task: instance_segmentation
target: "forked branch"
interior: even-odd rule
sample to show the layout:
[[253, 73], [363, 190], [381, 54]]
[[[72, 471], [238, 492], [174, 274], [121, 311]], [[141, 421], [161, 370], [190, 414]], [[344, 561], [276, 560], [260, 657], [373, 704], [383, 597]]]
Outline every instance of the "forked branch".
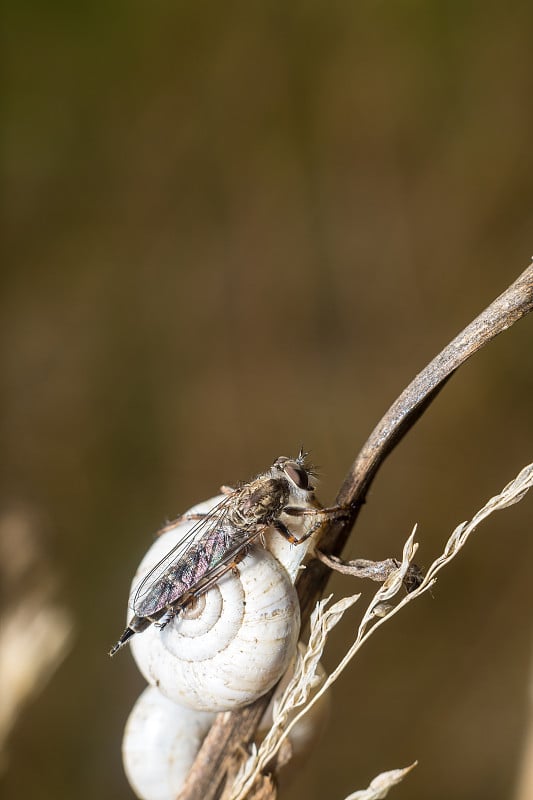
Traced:
[[[349, 515], [341, 520], [333, 520], [325, 526], [319, 549], [328, 554], [339, 557], [376, 473], [386, 458], [424, 412], [453, 373], [470, 357], [499, 334], [507, 329], [533, 309], [533, 263], [489, 306], [475, 319], [420, 372], [393, 404], [373, 431], [354, 462], [337, 496], [337, 504], [350, 507]], [[270, 699], [270, 694], [241, 711], [223, 713], [218, 716], [203, 744], [180, 796], [180, 800], [212, 800], [221, 796], [222, 786], [228, 776], [234, 773], [239, 760], [253, 739], [256, 728]], [[331, 570], [318, 560], [313, 560], [302, 574], [297, 585], [302, 611], [302, 622], [307, 622], [310, 612], [325, 588]], [[265, 779], [250, 796], [250, 800], [264, 800], [275, 797], [275, 790], [269, 780]]]

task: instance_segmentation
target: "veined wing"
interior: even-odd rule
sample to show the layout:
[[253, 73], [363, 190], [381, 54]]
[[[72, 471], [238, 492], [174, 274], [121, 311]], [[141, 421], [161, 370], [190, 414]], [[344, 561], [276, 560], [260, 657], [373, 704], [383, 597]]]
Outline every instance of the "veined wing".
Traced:
[[235, 566], [244, 556], [250, 543], [265, 529], [267, 525], [254, 525], [247, 529], [231, 529], [222, 522], [219, 526], [195, 541], [182, 557], [182, 564], [178, 561], [170, 565], [160, 578], [151, 582], [147, 590], [135, 605], [135, 613], [142, 617], [152, 615], [171, 607], [175, 609], [183, 608], [218, 582], [222, 576]]
[[[155, 584], [162, 579], [166, 572], [181, 561], [186, 561], [188, 552], [193, 551], [201, 539], [209, 540], [210, 534], [214, 536], [217, 530], [224, 528], [228, 513], [229, 507], [233, 499], [231, 495], [225, 497], [199, 520], [190, 529], [163, 557], [160, 561], [153, 566], [140, 582], [136, 588], [130, 605], [134, 611], [150, 592]], [[171, 527], [172, 523], [165, 527]]]

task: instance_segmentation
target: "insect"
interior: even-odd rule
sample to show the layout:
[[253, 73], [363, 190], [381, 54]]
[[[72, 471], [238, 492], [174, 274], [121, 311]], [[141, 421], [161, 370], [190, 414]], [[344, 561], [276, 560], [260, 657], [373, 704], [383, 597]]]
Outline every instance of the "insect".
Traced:
[[[132, 605], [133, 614], [123, 634], [109, 652], [112, 656], [134, 635], [141, 632], [155, 622], [161, 629], [171, 619], [217, 582], [228, 571], [235, 570], [253, 541], [259, 538], [263, 542], [262, 536], [270, 526], [294, 545], [304, 542], [322, 525], [326, 518], [340, 518], [346, 510], [338, 506], [323, 508], [315, 497], [315, 487], [310, 480], [315, 476], [302, 448], [296, 458], [278, 457], [270, 468], [249, 482], [234, 488], [223, 487], [224, 498], [207, 514], [187, 514], [180, 516], [161, 531], [165, 531], [184, 520], [197, 520], [189, 532], [146, 576], [135, 590]], [[290, 525], [298, 518], [309, 518], [309, 523], [301, 536], [297, 537], [291, 532]]]

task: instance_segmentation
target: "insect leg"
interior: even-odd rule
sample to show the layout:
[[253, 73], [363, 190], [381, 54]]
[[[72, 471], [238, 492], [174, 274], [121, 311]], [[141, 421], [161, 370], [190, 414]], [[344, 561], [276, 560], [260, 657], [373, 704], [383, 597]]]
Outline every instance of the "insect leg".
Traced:
[[179, 613], [180, 607], [176, 608], [172, 607], [168, 607], [165, 611], [161, 622], [155, 622], [156, 627], [161, 630], [167, 625], [169, 621]]
[[346, 516], [347, 510], [341, 506], [337, 506], [318, 509], [308, 509], [292, 506], [287, 506], [283, 509], [283, 513], [296, 517], [307, 516], [314, 516], [318, 518], [308, 531], [302, 536], [298, 538], [292, 534], [285, 524], [278, 520], [273, 526], [292, 544], [299, 544], [304, 542], [314, 534], [321, 526], [327, 517], [341, 519]]
[[249, 549], [247, 546], [244, 546], [241, 551], [235, 554], [232, 560], [229, 564], [230, 569], [234, 575], [238, 576], [239, 574], [238, 564], [243, 560], [248, 553]]
[[303, 508], [295, 506], [287, 506], [283, 508], [283, 513], [287, 514], [290, 516], [308, 516], [321, 515], [333, 518], [341, 519], [347, 517], [349, 513], [349, 507], [337, 505], [335, 506], [315, 509], [313, 508]]
[[159, 536], [171, 529], [182, 522], [187, 521], [197, 521], [205, 518], [209, 514], [205, 513], [198, 513], [185, 513], [179, 516], [173, 520], [169, 522], [158, 531], [157, 530], [156, 536]]
[[277, 520], [272, 526], [293, 545], [297, 545], [302, 543], [312, 536], [317, 529], [321, 526], [322, 520], [317, 521], [302, 537], [296, 537], [283, 522]]

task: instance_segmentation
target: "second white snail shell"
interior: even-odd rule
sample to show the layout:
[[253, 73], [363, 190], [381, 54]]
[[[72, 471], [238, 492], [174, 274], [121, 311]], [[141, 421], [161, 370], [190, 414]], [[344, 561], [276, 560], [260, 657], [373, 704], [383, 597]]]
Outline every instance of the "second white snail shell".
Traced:
[[[128, 779], [137, 796], [143, 800], [173, 800], [178, 796], [203, 740], [215, 717], [215, 713], [198, 711], [181, 706], [167, 699], [155, 687], [147, 687], [138, 699], [129, 717], [124, 734], [122, 747], [124, 764]], [[329, 697], [326, 693], [313, 707], [291, 730], [289, 738], [293, 758], [289, 766], [297, 770], [301, 768], [301, 763], [323, 729], [329, 708]], [[272, 724], [272, 709], [293, 673], [292, 663], [276, 692], [259, 726], [257, 743], [261, 741]], [[325, 679], [324, 669], [319, 665], [312, 694], [316, 692]], [[300, 644], [301, 654], [306, 649]], [[287, 777], [284, 770], [280, 778]]]
[[122, 748], [125, 771], [136, 796], [145, 800], [172, 800], [177, 797], [201, 744], [215, 717], [215, 713], [198, 711], [180, 706], [164, 697], [156, 688], [148, 686], [137, 700], [129, 716], [124, 733]]
[[[132, 639], [131, 649], [136, 662], [145, 679], [171, 700], [192, 708], [208, 711], [231, 710], [248, 704], [261, 696], [274, 685], [285, 671], [295, 650], [300, 627], [299, 603], [292, 580], [306, 551], [305, 546], [289, 547], [291, 576], [280, 561], [259, 543], [250, 545], [249, 551], [233, 573], [231, 569], [210, 589], [174, 618], [161, 630], [154, 625]], [[167, 530], [156, 540], [143, 559], [133, 584], [134, 588], [150, 570], [193, 526], [195, 522], [185, 521]], [[190, 510], [205, 513], [221, 498], [214, 498]], [[274, 531], [267, 537], [280, 537]]]

